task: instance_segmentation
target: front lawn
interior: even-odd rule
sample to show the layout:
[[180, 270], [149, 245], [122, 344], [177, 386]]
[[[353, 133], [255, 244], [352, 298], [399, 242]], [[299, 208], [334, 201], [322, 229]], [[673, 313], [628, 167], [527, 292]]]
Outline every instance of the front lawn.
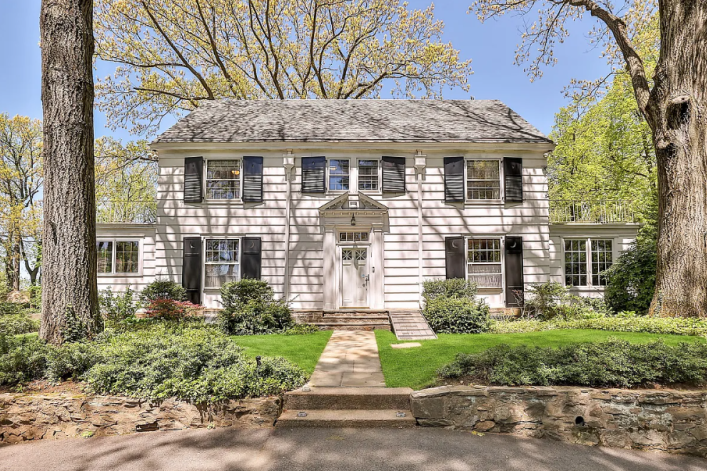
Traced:
[[237, 345], [245, 348], [246, 354], [252, 357], [258, 356], [283, 357], [297, 365], [309, 374], [313, 372], [323, 350], [332, 334], [332, 331], [322, 331], [311, 334], [297, 335], [272, 334], [265, 335], [235, 336], [231, 337]]
[[410, 387], [414, 389], [420, 389], [434, 385], [436, 378], [436, 372], [440, 367], [453, 361], [458, 353], [477, 353], [500, 344], [515, 346], [523, 345], [545, 347], [557, 347], [568, 344], [601, 341], [613, 337], [636, 343], [644, 343], [661, 338], [667, 345], [676, 345], [682, 342], [705, 342], [704, 338], [687, 336], [591, 330], [558, 330], [517, 334], [439, 334], [437, 340], [420, 341], [421, 347], [405, 349], [392, 349], [391, 344], [400, 343], [392, 332], [376, 330], [376, 337], [384, 376], [388, 387]]

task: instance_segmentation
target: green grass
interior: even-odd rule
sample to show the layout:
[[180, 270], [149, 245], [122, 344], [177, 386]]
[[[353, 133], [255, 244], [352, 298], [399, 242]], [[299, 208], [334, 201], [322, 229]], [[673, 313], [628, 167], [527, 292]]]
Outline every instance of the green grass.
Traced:
[[236, 336], [232, 337], [236, 344], [245, 348], [247, 354], [254, 357], [259, 356], [282, 357], [294, 363], [310, 374], [314, 371], [315, 366], [333, 331], [321, 331], [313, 334], [297, 335], [286, 335], [278, 334], [266, 335]]
[[415, 389], [420, 389], [434, 385], [437, 369], [453, 360], [457, 353], [477, 353], [500, 344], [506, 344], [514, 346], [525, 345], [544, 347], [557, 347], [573, 343], [600, 341], [613, 337], [636, 343], [643, 343], [662, 338], [666, 344], [675, 345], [684, 342], [706, 341], [700, 337], [628, 332], [614, 332], [595, 330], [560, 330], [515, 334], [439, 334], [437, 340], [419, 341], [423, 346], [409, 349], [394, 349], [389, 345], [402, 342], [397, 340], [394, 334], [388, 331], [375, 331], [384, 376], [388, 387], [409, 387]]

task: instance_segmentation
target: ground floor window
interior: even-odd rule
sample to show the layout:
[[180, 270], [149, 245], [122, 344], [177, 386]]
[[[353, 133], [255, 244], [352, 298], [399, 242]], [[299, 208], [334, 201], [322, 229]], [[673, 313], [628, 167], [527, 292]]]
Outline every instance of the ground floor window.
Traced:
[[224, 283], [240, 280], [240, 239], [206, 239], [205, 254], [205, 288], [220, 288]]
[[135, 240], [97, 240], [96, 244], [97, 250], [97, 266], [98, 274], [128, 274], [139, 273], [139, 241]]
[[503, 285], [502, 276], [502, 251], [500, 238], [470, 238], [467, 242], [468, 246], [467, 257], [467, 276], [469, 281], [475, 283], [478, 288], [487, 289], [502, 289]]
[[564, 241], [564, 254], [565, 282], [566, 286], [582, 287], [587, 286], [606, 286], [606, 279], [601, 273], [610, 267], [613, 262], [613, 241], [610, 239], [568, 239]]

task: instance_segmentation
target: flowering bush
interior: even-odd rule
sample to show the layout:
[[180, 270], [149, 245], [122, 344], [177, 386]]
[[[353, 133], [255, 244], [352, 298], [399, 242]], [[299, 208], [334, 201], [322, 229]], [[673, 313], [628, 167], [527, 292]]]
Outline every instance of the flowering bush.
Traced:
[[149, 303], [145, 312], [145, 317], [150, 319], [169, 320], [173, 320], [180, 321], [195, 315], [197, 309], [199, 309], [199, 306], [187, 301], [176, 301], [172, 299], [164, 298], [158, 298], [153, 300]]

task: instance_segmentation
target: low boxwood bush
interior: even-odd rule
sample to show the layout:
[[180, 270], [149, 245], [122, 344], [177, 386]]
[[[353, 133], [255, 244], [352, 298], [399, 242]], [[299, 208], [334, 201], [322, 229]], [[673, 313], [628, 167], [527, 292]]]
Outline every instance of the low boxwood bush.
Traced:
[[146, 286], [140, 293], [140, 300], [144, 305], [148, 305], [151, 302], [160, 299], [170, 299], [176, 301], [185, 301], [187, 297], [186, 289], [180, 284], [170, 280], [161, 278], [158, 278]]
[[251, 279], [245, 279], [224, 284], [221, 289], [221, 300], [223, 308], [218, 315], [218, 324], [222, 331], [230, 335], [240, 335], [267, 334], [284, 332], [294, 324], [288, 304], [283, 300], [276, 300], [272, 289], [266, 281]]
[[621, 332], [654, 333], [663, 334], [700, 336], [707, 337], [707, 319], [689, 318], [661, 318], [637, 316], [625, 312], [618, 314], [614, 317], [602, 317], [582, 319], [545, 321], [535, 320], [492, 321], [489, 329], [490, 333], [506, 334], [511, 333], [521, 333], [567, 329], [590, 329]]
[[46, 367], [46, 359], [49, 348], [46, 343], [41, 340], [35, 335], [16, 336], [0, 332], [0, 386], [7, 385], [14, 385], [28, 382], [42, 377]]
[[0, 315], [0, 331], [8, 335], [15, 335], [29, 333], [38, 331], [40, 326], [40, 321], [31, 319], [27, 313], [24, 310], [17, 313], [18, 314]]
[[676, 346], [668, 346], [659, 340], [645, 344], [633, 344], [616, 338], [602, 342], [573, 344], [555, 349], [524, 346], [514, 347], [499, 345], [477, 354], [458, 354], [454, 362], [441, 368], [438, 373], [441, 378], [454, 378], [467, 377], [476, 382], [487, 384], [516, 386], [523, 385], [570, 385], [596, 387], [613, 387], [628, 388], [655, 384], [670, 385], [703, 386], [707, 381], [707, 343], [683, 343]]
[[449, 279], [445, 280], [428, 280], [423, 283], [423, 297], [426, 303], [422, 312], [433, 331], [437, 333], [479, 333], [487, 331], [490, 324], [489, 307], [482, 299], [476, 299], [476, 286], [464, 279]]

